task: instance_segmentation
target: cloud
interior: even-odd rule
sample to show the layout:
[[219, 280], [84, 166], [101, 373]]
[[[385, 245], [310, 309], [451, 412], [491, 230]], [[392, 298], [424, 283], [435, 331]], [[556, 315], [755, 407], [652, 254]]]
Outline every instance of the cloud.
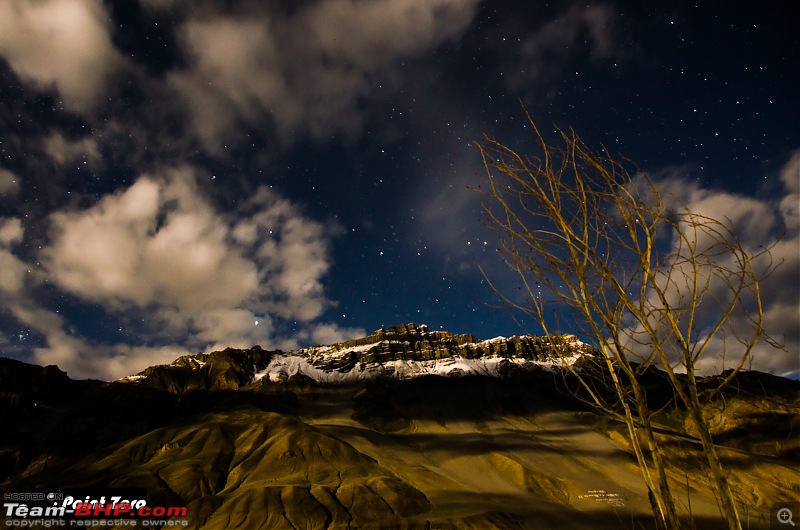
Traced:
[[7, 247], [20, 242], [23, 236], [23, 229], [21, 221], [19, 219], [13, 218], [8, 219], [0, 218], [0, 246]]
[[77, 140], [71, 140], [65, 137], [60, 132], [54, 132], [44, 140], [44, 147], [45, 151], [50, 158], [59, 165], [62, 166], [80, 161], [88, 165], [92, 165], [101, 158], [98, 144], [93, 138], [87, 137]]
[[[341, 229], [308, 218], [298, 206], [265, 187], [258, 189], [233, 212], [219, 211], [197, 187], [197, 176], [194, 168], [181, 167], [141, 176], [132, 186], [103, 198], [89, 209], [57, 211], [50, 216], [51, 242], [39, 255], [42, 270], [40, 282], [45, 280], [83, 303], [95, 303], [110, 316], [134, 327], [141, 344], [99, 344], [70, 332], [69, 318], [34, 302], [26, 285], [27, 265], [5, 248], [22, 240], [23, 234], [19, 219], [3, 220], [0, 226], [0, 288], [9, 296], [7, 309], [19, 322], [43, 335], [46, 344], [35, 349], [36, 362], [59, 365], [76, 377], [117, 378], [192, 351], [261, 345], [265, 347], [296, 347], [304, 341], [351, 338], [364, 332], [316, 321], [333, 302], [325, 297], [322, 281], [330, 266], [330, 241]], [[288, 338], [275, 322], [294, 321], [295, 332]]]
[[556, 18], [545, 23], [521, 42], [519, 48], [520, 59], [507, 77], [512, 87], [516, 89], [549, 84], [552, 80], [560, 78], [571, 57], [580, 52], [587, 53], [593, 61], [603, 61], [619, 54], [615, 34], [616, 28], [614, 7], [609, 4], [590, 4], [582, 6], [574, 5]]
[[161, 364], [168, 364], [178, 357], [192, 352], [182, 345], [172, 344], [161, 346], [136, 346], [124, 344], [116, 344], [110, 347], [93, 344], [82, 337], [74, 335], [66, 331], [69, 327], [68, 323], [62, 315], [37, 306], [26, 300], [17, 300], [10, 306], [10, 312], [19, 322], [45, 336], [47, 344], [33, 348], [33, 361], [43, 365], [56, 365], [74, 378], [95, 378], [105, 380], [111, 380], [135, 373], [150, 365]]
[[47, 91], [56, 88], [67, 109], [78, 112], [85, 112], [91, 109], [99, 102], [109, 75], [125, 61], [112, 44], [107, 23], [109, 18], [100, 0], [42, 0], [33, 2], [25, 0], [8, 0], [0, 3], [0, 52], [20, 78], [37, 89]]
[[[677, 216], [687, 210], [702, 221], [695, 232], [684, 221], [683, 228], [701, 256], [695, 270], [685, 243], [681, 246], [673, 232], [666, 229], [657, 243], [659, 255], [671, 268], [662, 265], [656, 269], [655, 280], [663, 290], [671, 313], [685, 337], [689, 321], [692, 325], [691, 342], [694, 346], [709, 342], [696, 364], [698, 375], [709, 375], [737, 366], [745, 349], [739, 341], [753, 336], [756, 307], [754, 293], [746, 287], [721, 329], [715, 332], [713, 327], [724, 315], [723, 310], [732, 300], [731, 284], [736, 285], [737, 277], [727, 273], [741, 268], [736, 256], [718, 243], [733, 240], [720, 226], [725, 225], [734, 232], [744, 251], [751, 257], [754, 271], [759, 277], [759, 292], [763, 310], [763, 334], [744, 367], [797, 378], [800, 374], [800, 287], [800, 220], [797, 213], [800, 202], [800, 150], [793, 153], [778, 174], [781, 186], [777, 193], [764, 191], [758, 196], [746, 196], [727, 190], [704, 187], [696, 180], [686, 178], [686, 168], [669, 168], [649, 175], [665, 203]], [[684, 369], [676, 363], [682, 358], [664, 310], [666, 306], [651, 287], [645, 298], [645, 307], [650, 319], [650, 326], [661, 339], [664, 349], [679, 371]], [[653, 353], [652, 337], [640, 323], [628, 315], [624, 317], [621, 335], [629, 352], [641, 359], [649, 359]], [[500, 292], [513, 300], [521, 281], [512, 273], [491, 271], [489, 276]], [[702, 297], [692, 297], [694, 280], [698, 280]], [[623, 267], [627, 251], [621, 250], [618, 263]], [[582, 327], [567, 316], [565, 325]], [[702, 219], [717, 220], [721, 225], [705, 224]], [[645, 202], [648, 194], [642, 187], [641, 197]], [[773, 347], [775, 341], [782, 343], [782, 348]], [[636, 276], [633, 285], [637, 285], [642, 276]], [[635, 304], [639, 294], [633, 293]], [[529, 302], [518, 300], [524, 306]]]
[[5, 298], [13, 296], [21, 292], [25, 285], [25, 280], [28, 270], [28, 266], [11, 252], [11, 247], [22, 241], [23, 235], [23, 228], [20, 220], [13, 218], [0, 218], [0, 290]]
[[483, 170], [477, 149], [459, 144], [450, 146], [450, 152], [460, 153], [455, 162], [442, 163], [431, 168], [431, 173], [436, 176], [436, 185], [421, 185], [414, 200], [419, 216], [421, 236], [426, 245], [449, 265], [461, 271], [474, 267], [473, 257], [479, 249], [483, 251], [483, 239], [488, 239], [488, 230], [479, 224], [484, 216], [481, 206], [482, 196], [471, 188], [480, 183], [476, 176]]
[[97, 206], [85, 211], [55, 213], [52, 218], [55, 241], [44, 253], [45, 262], [55, 281], [68, 291], [88, 299], [114, 307], [146, 307], [153, 302], [191, 311], [213, 307], [220, 304], [235, 305], [245, 301], [257, 286], [256, 265], [245, 258], [239, 249], [228, 247], [226, 223], [197, 195], [190, 175], [180, 170], [172, 173], [172, 182], [163, 184], [150, 177], [143, 177], [122, 193], [105, 197]]
[[800, 149], [792, 154], [792, 156], [781, 172], [780, 179], [787, 193], [780, 202], [780, 210], [788, 230], [800, 226], [800, 200], [797, 199], [800, 197]]
[[267, 295], [265, 309], [286, 319], [312, 320], [332, 304], [323, 295], [322, 278], [330, 266], [328, 238], [341, 232], [341, 228], [335, 223], [321, 224], [302, 216], [295, 205], [268, 189], [261, 187], [240, 210], [246, 216], [239, 219], [232, 228], [233, 237], [239, 244], [252, 249], [255, 261], [259, 263], [262, 272], [261, 287]]
[[308, 328], [302, 332], [301, 337], [303, 342], [315, 345], [328, 345], [366, 336], [366, 331], [360, 328], [353, 328], [341, 327], [335, 324], [327, 323], [323, 323]]
[[208, 344], [212, 344], [205, 349], [212, 350], [223, 349], [227, 347], [249, 347], [267, 340], [271, 340], [275, 330], [270, 316], [266, 315], [258, 316], [249, 310], [240, 308], [220, 308], [202, 312], [195, 320], [195, 325], [198, 330], [198, 338]]
[[12, 172], [8, 170], [0, 168], [0, 197], [15, 197], [20, 190], [20, 178]]
[[98, 345], [71, 331], [73, 327], [65, 315], [38, 304], [34, 294], [36, 284], [48, 280], [47, 275], [31, 274], [31, 266], [13, 254], [7, 246], [21, 242], [23, 236], [19, 219], [0, 220], [0, 294], [4, 299], [3, 310], [25, 328], [44, 338], [44, 343], [40, 345], [11, 342], [8, 337], [0, 336], [0, 346], [4, 354], [19, 357], [26, 361], [47, 365], [54, 364], [67, 371], [74, 378], [95, 378], [110, 380], [134, 373], [152, 364], [168, 363], [181, 355], [192, 353], [184, 344], [168, 344], [160, 346], [138, 346], [126, 344]]
[[239, 209], [240, 215], [236, 217], [216, 211], [197, 189], [192, 170], [185, 168], [167, 172], [167, 179], [163, 181], [154, 176], [144, 176], [124, 191], [104, 198], [89, 210], [61, 212], [52, 215], [54, 241], [42, 254], [44, 265], [58, 285], [71, 293], [115, 309], [161, 307], [174, 308], [188, 317], [221, 307], [234, 308], [244, 305], [253, 305], [286, 319], [313, 320], [331, 304], [324, 296], [321, 280], [329, 267], [328, 239], [333, 232], [321, 224], [304, 216], [295, 205], [266, 188], [261, 188]]
[[[785, 351], [772, 347], [765, 340], [757, 345], [752, 354], [750, 366], [754, 369], [795, 377], [800, 373], [800, 361], [797, 356], [800, 346], [800, 290], [797, 286], [800, 278], [800, 224], [797, 213], [800, 196], [796, 179], [800, 168], [800, 151], [796, 151], [779, 174], [783, 187], [780, 196], [761, 199], [743, 196], [724, 190], [704, 188], [697, 183], [676, 175], [663, 174], [656, 182], [678, 211], [686, 207], [696, 214], [718, 220], [734, 230], [744, 250], [751, 256], [762, 255], [752, 262], [758, 275], [773, 265], [775, 269], [760, 281], [759, 287], [763, 308], [763, 327], [767, 336], [782, 343]], [[714, 373], [735, 366], [741, 357], [742, 347], [737, 341], [737, 335], [746, 337], [752, 334], [753, 325], [749, 319], [755, 309], [754, 298], [746, 292], [744, 300], [731, 314], [730, 319], [718, 334], [709, 337], [709, 326], [720, 318], [720, 308], [730, 300], [731, 290], [719, 274], [723, 268], [736, 269], [738, 264], [734, 256], [725, 253], [715, 256], [698, 271], [701, 282], [707, 282], [707, 291], [696, 309], [695, 321], [698, 332], [696, 342], [709, 340], [709, 346], [697, 365], [700, 373]], [[677, 265], [671, 277], [667, 295], [673, 307], [679, 307], [690, 291], [688, 281], [695, 277], [687, 262], [685, 266]], [[700, 249], [707, 248], [717, 240], [700, 231], [694, 239]], [[662, 306], [652, 294], [650, 302], [654, 308]], [[762, 254], [764, 248], [775, 242], [777, 236], [778, 240], [770, 249], [769, 255]], [[672, 241], [672, 252], [685, 255]], [[632, 328], [631, 333], [641, 333], [640, 328]]]
[[325, 139], [335, 134], [352, 136], [359, 132], [363, 118], [363, 104], [373, 93], [387, 90], [382, 84], [391, 84], [391, 71], [406, 59], [410, 59], [460, 35], [468, 26], [476, 12], [477, 0], [435, 0], [428, 2], [409, 0], [330, 0], [322, 2], [308, 2], [290, 12], [264, 7], [255, 12], [188, 18], [180, 30], [180, 40], [189, 58], [189, 67], [170, 73], [169, 83], [184, 96], [191, 111], [195, 131], [210, 151], [220, 151], [220, 143], [235, 140], [237, 124], [253, 127], [269, 123], [273, 128], [278, 141], [287, 142], [298, 136]]

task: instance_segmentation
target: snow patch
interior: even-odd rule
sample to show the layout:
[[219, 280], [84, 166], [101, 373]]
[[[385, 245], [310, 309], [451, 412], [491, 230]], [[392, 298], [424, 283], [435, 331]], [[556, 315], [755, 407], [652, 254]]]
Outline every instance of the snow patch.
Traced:
[[121, 383], [135, 382], [146, 378], [146, 376], [139, 374], [127, 376], [124, 377], [116, 380], [115, 382], [123, 382]]
[[346, 373], [338, 370], [324, 370], [314, 365], [312, 357], [290, 354], [275, 357], [265, 369], [254, 374], [253, 383], [266, 377], [269, 382], [281, 382], [295, 376], [302, 375], [319, 383], [330, 384], [352, 383], [386, 377], [404, 380], [426, 375], [454, 376], [459, 375], [477, 375], [500, 376], [504, 365], [513, 365], [520, 369], [531, 371], [537, 369], [555, 370], [565, 365], [572, 365], [581, 355], [548, 361], [535, 361], [523, 358], [492, 356], [475, 359], [471, 359], [456, 355], [448, 358], [431, 360], [396, 360], [379, 363], [359, 363]]

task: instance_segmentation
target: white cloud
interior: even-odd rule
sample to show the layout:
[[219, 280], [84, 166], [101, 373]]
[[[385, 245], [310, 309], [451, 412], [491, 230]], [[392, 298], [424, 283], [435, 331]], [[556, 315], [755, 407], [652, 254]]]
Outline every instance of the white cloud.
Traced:
[[[763, 255], [753, 262], [756, 272], [765, 271], [770, 264], [777, 266], [772, 273], [762, 279], [759, 286], [763, 309], [763, 328], [769, 337], [783, 343], [785, 351], [777, 350], [764, 341], [754, 348], [749, 367], [782, 375], [799, 375], [800, 361], [796, 353], [800, 350], [800, 254], [800, 228], [797, 215], [800, 193], [795, 179], [800, 169], [800, 152], [796, 152], [782, 170], [783, 194], [776, 199], [757, 199], [722, 190], [702, 188], [697, 183], [678, 176], [662, 175], [656, 183], [671, 197], [677, 211], [686, 208], [696, 214], [720, 221], [734, 230], [745, 251], [754, 257], [779, 237], [778, 242], [771, 247], [769, 256]], [[709, 325], [719, 318], [721, 306], [730, 300], [731, 291], [719, 275], [724, 266], [734, 271], [738, 266], [733, 255], [722, 254], [711, 258], [697, 273], [702, 282], [708, 281], [707, 291], [697, 307], [695, 322], [698, 333], [697, 341], [709, 340], [707, 351], [697, 365], [702, 373], [717, 373], [723, 369], [735, 366], [741, 357], [742, 347], [736, 340], [736, 335], [749, 336], [753, 327], [743, 309], [754, 310], [753, 297], [748, 295], [745, 303], [732, 312], [729, 322], [713, 337], [708, 336]], [[695, 277], [688, 264], [674, 268], [667, 294], [672, 307], [680, 307], [681, 296], [685, 300], [691, 290], [688, 281]], [[699, 248], [707, 248], [715, 239], [700, 231], [695, 239]], [[650, 304], [656, 308], [662, 306], [653, 294]], [[673, 252], [679, 252], [673, 241]]]
[[16, 195], [20, 189], [20, 178], [12, 172], [8, 170], [0, 168], [0, 197], [4, 196], [11, 197]]
[[4, 246], [7, 247], [20, 242], [23, 236], [23, 229], [21, 220], [14, 218], [0, 218], [0, 246]]
[[79, 140], [72, 140], [65, 138], [60, 132], [53, 132], [44, 142], [45, 151], [51, 159], [61, 166], [79, 161], [92, 165], [101, 158], [99, 147], [96, 141], [90, 137], [86, 137]]
[[780, 203], [781, 212], [788, 230], [795, 229], [800, 225], [800, 150], [794, 152], [788, 163], [784, 167], [780, 176], [781, 181], [787, 193]]
[[28, 269], [27, 265], [18, 258], [11, 252], [10, 247], [20, 242], [23, 236], [23, 228], [20, 220], [13, 218], [0, 218], [0, 291], [6, 297], [12, 296], [21, 292], [25, 285], [25, 279]]
[[5, 295], [21, 293], [25, 285], [25, 279], [28, 267], [8, 250], [0, 248], [0, 291]]
[[239, 308], [223, 308], [203, 312], [195, 320], [195, 325], [198, 330], [198, 338], [206, 343], [211, 345], [206, 347], [207, 350], [219, 350], [227, 347], [242, 348], [250, 347], [256, 344], [268, 345], [273, 343], [275, 331], [271, 317], [267, 315], [257, 315], [251, 310]]
[[334, 323], [325, 323], [313, 322], [296, 330], [290, 335], [275, 338], [274, 347], [284, 351], [290, 351], [311, 345], [327, 345], [344, 342], [353, 339], [363, 337], [367, 335], [366, 329], [353, 327], [342, 327]]
[[99, 101], [110, 73], [125, 61], [112, 45], [107, 24], [109, 18], [100, 0], [6, 0], [0, 3], [0, 54], [7, 59], [12, 69], [25, 81], [42, 90], [57, 89], [66, 107], [72, 111], [84, 112], [94, 107]]
[[327, 345], [344, 342], [348, 340], [365, 336], [367, 332], [360, 328], [344, 328], [337, 325], [328, 323], [329, 324], [319, 324], [310, 328], [308, 332], [309, 343], [317, 345]]
[[[35, 348], [33, 361], [43, 365], [56, 364], [74, 378], [95, 378], [105, 380], [112, 380], [136, 373], [149, 366], [160, 364], [169, 364], [179, 356], [196, 353], [197, 347], [174, 343], [157, 346], [138, 346], [122, 343], [105, 346], [96, 345], [87, 339], [66, 333], [67, 323], [61, 315], [23, 302], [12, 305], [11, 312], [20, 322], [44, 335], [48, 344]], [[311, 344], [329, 344], [365, 336], [365, 330], [358, 328], [341, 328], [335, 324], [310, 322], [301, 327], [290, 336], [276, 334], [269, 316], [257, 316], [245, 309], [221, 309], [204, 312], [196, 319], [199, 330], [197, 338], [203, 345], [203, 351], [217, 351], [228, 347], [248, 348], [259, 343], [262, 347], [287, 351]]]
[[[29, 267], [6, 248], [22, 240], [22, 225], [18, 219], [0, 220], [0, 287], [7, 297], [7, 311], [21, 323], [45, 337], [45, 345], [34, 349], [35, 362], [58, 365], [75, 377], [118, 378], [157, 363], [171, 362], [175, 357], [195, 351], [259, 345], [268, 348], [295, 348], [305, 342], [344, 340], [365, 334], [363, 330], [315, 321], [334, 303], [326, 298], [321, 281], [330, 267], [329, 247], [331, 238], [341, 230], [306, 217], [298, 206], [266, 188], [260, 188], [233, 213], [218, 211], [197, 188], [195, 170], [185, 167], [142, 176], [127, 189], [105, 197], [88, 209], [57, 212], [51, 215], [51, 244], [40, 253], [42, 269], [35, 282], [46, 280], [83, 302], [97, 303], [111, 315], [130, 321], [142, 319], [139, 338], [150, 346], [119, 343], [102, 345], [70, 332], [68, 316], [35, 304], [26, 284]], [[295, 321], [295, 332], [287, 337], [275, 326], [275, 319]]]
[[82, 337], [73, 335], [67, 332], [68, 325], [63, 316], [32, 304], [28, 301], [17, 300], [10, 307], [11, 314], [24, 325], [39, 332], [46, 337], [46, 345], [34, 348], [32, 361], [42, 365], [56, 365], [61, 369], [67, 371], [71, 378], [93, 378], [105, 380], [111, 380], [135, 373], [149, 366], [157, 364], [169, 364], [179, 356], [193, 353], [183, 346], [175, 344], [154, 347], [119, 344], [108, 346], [98, 346]]
[[210, 205], [198, 196], [189, 170], [172, 171], [170, 183], [161, 183], [150, 177], [143, 177], [122, 193], [105, 197], [95, 207], [84, 211], [55, 213], [52, 217], [55, 240], [42, 256], [53, 278], [63, 288], [84, 298], [113, 307], [135, 306], [141, 308], [156, 304], [192, 312], [219, 306], [236, 306], [247, 301], [257, 289], [257, 265], [242, 255], [242, 249], [229, 246], [227, 223]]
[[170, 74], [169, 81], [186, 99], [193, 115], [195, 130], [210, 151], [219, 151], [221, 142], [233, 139], [237, 123], [252, 125], [271, 122], [279, 139], [288, 142], [298, 134], [320, 139], [335, 134], [353, 135], [360, 130], [362, 118], [361, 102], [377, 89], [378, 77], [389, 83], [389, 72], [404, 59], [416, 56], [460, 35], [467, 28], [475, 13], [477, 0], [435, 0], [427, 2], [412, 0], [330, 0], [305, 3], [290, 14], [277, 10], [236, 15], [217, 15], [204, 18], [189, 18], [179, 32], [190, 59], [190, 67]]

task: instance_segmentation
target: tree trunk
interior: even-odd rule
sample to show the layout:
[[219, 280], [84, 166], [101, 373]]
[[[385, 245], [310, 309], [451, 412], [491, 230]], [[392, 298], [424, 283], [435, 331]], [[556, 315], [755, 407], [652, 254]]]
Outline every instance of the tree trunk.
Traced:
[[719, 505], [729, 530], [743, 530], [736, 505], [735, 499], [711, 435], [707, 422], [703, 416], [695, 382], [693, 376], [687, 378], [690, 401], [687, 405], [693, 422], [700, 438], [705, 456], [709, 465], [712, 479], [712, 485], [718, 498]]
[[629, 405], [624, 404], [626, 421], [632, 448], [633, 448], [644, 482], [648, 489], [648, 498], [656, 527], [657, 530], [671, 530], [668, 521], [669, 517], [667, 508], [663, 498], [663, 493], [654, 482], [651, 474], [646, 455], [644, 453], [636, 429], [635, 421], [630, 411]]
[[662, 457], [661, 451], [654, 437], [645, 395], [641, 390], [637, 382], [634, 386], [634, 394], [639, 412], [641, 428], [645, 436], [645, 440], [650, 452], [650, 456], [655, 472], [655, 484], [660, 494], [665, 523], [669, 529], [680, 529], [681, 525], [667, 477], [666, 470]]
[[[645, 396], [634, 373], [626, 373], [632, 387], [635, 403], [647, 444], [649, 453], [649, 460], [643, 449], [636, 422], [627, 399], [627, 393], [616, 373], [612, 369], [611, 376], [623, 406], [630, 439], [645, 483], [648, 488], [648, 496], [657, 530], [679, 530], [681, 526], [667, 480], [663, 462], [660, 457], [660, 451], [653, 437]], [[651, 467], [655, 467], [655, 480], [650, 471]]]

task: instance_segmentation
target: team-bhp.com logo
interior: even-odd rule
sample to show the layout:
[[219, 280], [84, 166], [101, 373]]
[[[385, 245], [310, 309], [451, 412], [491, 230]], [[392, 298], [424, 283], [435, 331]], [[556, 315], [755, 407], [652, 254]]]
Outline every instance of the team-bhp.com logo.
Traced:
[[6, 527], [30, 528], [71, 527], [163, 527], [188, 526], [187, 508], [183, 506], [148, 506], [143, 494], [140, 498], [119, 495], [79, 496], [55, 492], [34, 492], [30, 493], [4, 493], [3, 512]]

